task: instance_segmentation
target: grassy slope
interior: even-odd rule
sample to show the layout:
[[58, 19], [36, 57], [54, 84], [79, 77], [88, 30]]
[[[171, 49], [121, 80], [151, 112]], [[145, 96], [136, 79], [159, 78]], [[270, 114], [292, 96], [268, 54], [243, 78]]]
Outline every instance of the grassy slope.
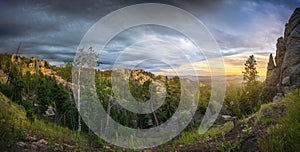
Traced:
[[300, 95], [298, 90], [288, 93], [281, 101], [265, 104], [261, 106], [260, 110], [247, 118], [244, 118], [237, 121], [234, 127], [231, 121], [224, 124], [212, 127], [207, 133], [200, 135], [197, 130], [183, 133], [176, 139], [156, 149], [167, 151], [242, 151], [296, 151], [300, 149]]
[[[298, 150], [300, 146], [299, 142], [300, 138], [300, 98], [299, 91], [296, 90], [286, 95], [287, 96], [279, 102], [264, 104], [258, 112], [247, 118], [238, 121], [235, 126], [230, 122], [214, 127], [206, 133], [202, 135], [198, 134], [197, 130], [182, 133], [179, 137], [161, 146], [155, 148], [150, 150], [162, 150], [171, 151], [175, 150], [180, 151], [208, 151], [241, 151], [245, 150], [280, 151], [291, 151]], [[27, 120], [25, 110], [20, 106], [12, 102], [1, 93], [0, 94], [0, 146], [0, 150], [4, 148], [11, 149], [14, 147], [16, 142], [23, 141], [29, 144], [32, 137], [37, 140], [44, 139], [48, 142], [46, 150], [51, 151], [55, 148], [59, 148], [61, 150], [68, 150], [68, 147], [72, 147], [71, 151], [87, 151], [87, 138], [81, 135], [79, 137], [76, 132], [58, 126], [50, 123], [46, 125], [44, 122], [37, 120], [32, 124]]]
[[87, 142], [86, 138], [81, 135], [78, 135], [77, 132], [69, 130], [69, 129], [58, 126], [54, 124], [50, 123], [45, 124], [45, 123], [41, 121], [36, 119], [32, 124], [26, 118], [26, 113], [23, 107], [16, 104], [11, 101], [0, 92], [0, 110], [1, 108], [0, 115], [0, 149], [17, 149], [21, 147], [16, 146], [16, 142], [22, 142], [26, 143], [26, 146], [22, 147], [22, 151], [25, 149], [31, 149], [31, 143], [43, 139], [47, 142], [46, 146], [42, 150], [50, 151], [57, 150], [68, 150], [72, 149], [72, 151], [79, 151], [84, 150], [87, 146]]
[[[286, 97], [282, 99], [281, 104], [284, 104], [286, 108], [286, 115], [278, 119], [265, 119], [265, 121], [269, 122], [269, 123], [274, 121], [272, 120], [275, 120], [278, 122], [274, 125], [268, 128], [268, 133], [263, 137], [259, 139], [259, 143], [262, 151], [299, 151], [300, 147], [300, 94], [300, 90], [294, 90], [293, 92], [289, 93]], [[273, 111], [274, 114], [278, 111]]]

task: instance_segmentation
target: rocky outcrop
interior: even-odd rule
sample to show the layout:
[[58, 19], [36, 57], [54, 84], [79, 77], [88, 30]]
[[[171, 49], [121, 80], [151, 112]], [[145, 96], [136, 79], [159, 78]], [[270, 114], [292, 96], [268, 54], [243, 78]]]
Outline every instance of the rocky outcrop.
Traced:
[[[276, 64], [275, 66], [274, 60], [272, 54], [270, 54], [269, 61], [267, 69], [267, 77], [265, 83], [266, 81], [265, 93], [266, 91], [266, 99], [269, 100], [273, 98], [276, 95], [277, 91], [277, 84], [279, 84], [280, 80], [280, 68], [277, 68], [280, 66], [277, 66], [276, 57], [275, 60]], [[279, 38], [278, 40], [279, 42], [281, 38]]]
[[294, 12], [286, 26], [284, 34], [284, 37], [280, 37], [277, 41], [277, 48], [276, 52], [275, 63], [272, 54], [270, 55], [267, 69], [266, 86], [265, 90], [267, 95], [267, 99], [271, 99], [275, 96], [281, 93], [285, 94], [284, 93], [299, 86], [300, 84], [300, 8], [297, 8]]

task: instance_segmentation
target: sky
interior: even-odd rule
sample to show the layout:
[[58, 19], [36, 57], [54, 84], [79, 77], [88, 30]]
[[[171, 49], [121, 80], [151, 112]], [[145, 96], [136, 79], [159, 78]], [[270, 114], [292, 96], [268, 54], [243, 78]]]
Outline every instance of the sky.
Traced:
[[[61, 65], [66, 61], [72, 61], [79, 46], [81, 40], [90, 28], [100, 19], [106, 15], [121, 8], [135, 4], [146, 3], [162, 3], [178, 7], [189, 12], [202, 21], [219, 45], [224, 61], [225, 68], [228, 75], [242, 75], [243, 64], [250, 54], [255, 54], [257, 62], [257, 68], [260, 76], [265, 76], [269, 53], [275, 54], [276, 50], [276, 40], [283, 35], [285, 25], [296, 7], [300, 6], [299, 0], [218, 0], [210, 2], [205, 0], [167, 0], [163, 1], [135, 0], [128, 1], [120, 0], [87, 0], [83, 1], [61, 0], [57, 1], [35, 0], [12, 0], [8, 1], [0, 0], [0, 53], [14, 53], [18, 47], [19, 43], [22, 42], [20, 54], [29, 57], [35, 56], [41, 59], [45, 59], [56, 65]], [[187, 75], [191, 74], [188, 69], [188, 65], [192, 65], [196, 70], [197, 75], [209, 75], [210, 70], [206, 63], [205, 58], [197, 49], [190, 39], [183, 34], [175, 30], [155, 25], [145, 25], [128, 29], [115, 36], [107, 45], [100, 55], [101, 68], [108, 69], [116, 67], [115, 62], [123, 63], [119, 66], [141, 68], [159, 74], [172, 75], [174, 71], [172, 73], [172, 67], [180, 67], [186, 70]], [[142, 60], [148, 57], [157, 59], [155, 60]], [[177, 19], [180, 21], [185, 19]]]

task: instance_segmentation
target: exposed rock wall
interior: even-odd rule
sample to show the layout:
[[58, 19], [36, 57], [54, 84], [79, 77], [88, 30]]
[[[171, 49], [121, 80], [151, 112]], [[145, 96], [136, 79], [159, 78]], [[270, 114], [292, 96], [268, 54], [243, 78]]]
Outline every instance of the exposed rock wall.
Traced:
[[297, 8], [292, 15], [285, 27], [284, 37], [280, 37], [277, 41], [277, 48], [276, 52], [275, 63], [272, 54], [270, 55], [269, 60], [267, 72], [266, 83], [266, 87], [265, 89], [268, 99], [272, 99], [275, 96], [280, 94], [277, 93], [284, 93], [299, 86], [300, 84], [300, 8]]

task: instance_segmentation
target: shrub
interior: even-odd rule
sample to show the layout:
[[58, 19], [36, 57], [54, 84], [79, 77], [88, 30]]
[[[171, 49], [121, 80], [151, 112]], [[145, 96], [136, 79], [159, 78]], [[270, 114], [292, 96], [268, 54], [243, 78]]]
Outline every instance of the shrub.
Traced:
[[103, 142], [97, 135], [92, 132], [88, 133], [88, 141], [90, 149], [92, 147], [103, 147]]
[[246, 116], [255, 112], [259, 110], [261, 103], [263, 92], [262, 93], [263, 84], [262, 82], [256, 81], [257, 82], [250, 83], [246, 83], [244, 87], [240, 88], [233, 89], [229, 89], [226, 93], [225, 101], [225, 105], [230, 114], [237, 117], [242, 118], [242, 116]]
[[26, 110], [26, 116], [30, 123], [33, 123], [35, 119], [34, 113], [34, 109], [33, 108], [29, 108], [31, 109]]

